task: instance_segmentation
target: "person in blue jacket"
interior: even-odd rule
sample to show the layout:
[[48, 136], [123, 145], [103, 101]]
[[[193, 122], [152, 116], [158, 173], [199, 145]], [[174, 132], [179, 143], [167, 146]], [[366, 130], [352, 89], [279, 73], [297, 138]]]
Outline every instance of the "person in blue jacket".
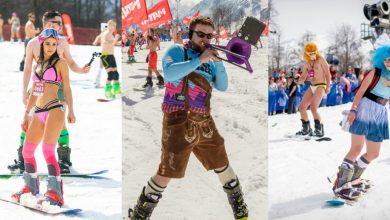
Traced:
[[219, 133], [210, 112], [210, 100], [213, 88], [222, 91], [226, 91], [228, 87], [228, 77], [223, 63], [217, 56], [217, 51], [207, 47], [213, 37], [214, 23], [209, 17], [200, 16], [193, 19], [190, 24], [189, 36], [190, 40], [183, 45], [175, 44], [169, 48], [163, 58], [163, 70], [166, 81], [166, 87], [162, 109], [164, 116], [163, 121], [161, 161], [156, 174], [152, 177], [143, 188], [135, 207], [129, 209], [129, 216], [131, 220], [149, 219], [162, 196], [163, 192], [172, 178], [183, 178], [191, 153], [195, 154], [206, 170], [212, 170], [217, 174], [233, 210], [235, 219], [247, 220], [248, 210], [243, 198], [243, 194], [240, 183], [228, 160], [223, 138]]

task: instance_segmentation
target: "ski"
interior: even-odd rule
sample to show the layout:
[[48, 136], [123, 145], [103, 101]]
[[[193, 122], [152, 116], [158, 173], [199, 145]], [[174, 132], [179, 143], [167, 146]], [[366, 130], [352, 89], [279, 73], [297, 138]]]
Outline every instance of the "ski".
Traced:
[[34, 211], [44, 214], [50, 215], [69, 214], [76, 214], [83, 211], [81, 210], [83, 209], [74, 208], [56, 207], [54, 209], [52, 208], [47, 210], [45, 207], [46, 206], [37, 206], [39, 205], [34, 206], [30, 206], [19, 203], [15, 201], [10, 197], [9, 199], [4, 197], [0, 196], [0, 200], [6, 202], [27, 208]]
[[[88, 173], [77, 173], [61, 174], [61, 177], [66, 177], [83, 178], [100, 178], [99, 174], [100, 175], [104, 174], [108, 172], [108, 170], [100, 170], [100, 171]], [[9, 179], [13, 177], [20, 177], [24, 175], [22, 174], [17, 173], [13, 174], [12, 173], [10, 174], [0, 174], [0, 179]], [[47, 178], [48, 174], [40, 174], [40, 178]]]

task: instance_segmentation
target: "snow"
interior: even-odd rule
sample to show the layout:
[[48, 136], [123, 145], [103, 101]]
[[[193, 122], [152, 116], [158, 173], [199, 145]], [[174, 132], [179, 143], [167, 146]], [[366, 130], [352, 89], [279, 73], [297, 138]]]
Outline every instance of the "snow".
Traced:
[[[109, 169], [108, 173], [104, 175], [105, 179], [63, 178], [64, 184], [64, 194], [65, 204], [71, 208], [79, 208], [83, 210], [81, 214], [69, 217], [73, 219], [119, 219], [121, 215], [121, 145], [121, 105], [120, 100], [104, 103], [97, 102], [96, 99], [104, 97], [104, 88], [95, 89], [93, 84], [100, 61], [96, 58], [89, 74], [85, 75], [70, 73], [71, 85], [74, 102], [74, 109], [76, 116], [76, 124], [68, 125], [70, 136], [71, 158], [75, 170], [79, 172], [93, 172], [104, 169]], [[22, 78], [23, 73], [18, 71], [20, 61], [23, 55], [23, 45], [6, 42], [0, 42], [0, 65], [1, 69], [0, 80], [0, 107], [0, 122], [1, 144], [3, 145], [0, 149], [0, 173], [8, 173], [7, 165], [17, 156], [16, 151], [19, 145], [20, 125], [24, 110], [21, 98]], [[0, 209], [0, 219], [49, 219], [49, 217], [12, 204], [1, 202]], [[90, 61], [93, 52], [100, 51], [100, 47], [71, 45], [70, 49], [75, 62], [81, 66]], [[13, 178], [8, 180], [0, 180], [0, 196], [7, 197], [22, 188], [23, 182], [22, 178]], [[38, 171], [47, 172], [40, 145], [36, 152]], [[120, 49], [116, 47], [115, 54], [118, 64], [120, 64]], [[46, 192], [46, 182], [41, 180], [41, 193]], [[69, 216], [61, 215], [55, 219], [68, 219]], [[102, 76], [104, 82], [105, 75], [104, 70]], [[118, 71], [122, 73], [120, 65]]]
[[[267, 215], [267, 136], [267, 55], [268, 39], [262, 37], [263, 47], [257, 50], [252, 46], [252, 55], [250, 61], [254, 70], [253, 74], [227, 63], [224, 64], [227, 69], [230, 84], [228, 89], [225, 93], [214, 90], [211, 101], [212, 113], [219, 131], [225, 139], [225, 145], [231, 165], [237, 174], [242, 185], [245, 200], [249, 207], [250, 213], [250, 219], [266, 219]], [[123, 200], [122, 207], [123, 217], [127, 216], [127, 210], [135, 205], [143, 187], [152, 175], [156, 173], [160, 159], [160, 150], [162, 122], [161, 104], [163, 99], [164, 89], [155, 89], [150, 92], [135, 92], [132, 88], [140, 88], [145, 81], [147, 73], [147, 63], [126, 64], [127, 55], [123, 53], [123, 78], [126, 85], [122, 102], [123, 112]], [[171, 180], [152, 216], [153, 220], [178, 219], [194, 220], [201, 219], [233, 219], [232, 211], [216, 174], [212, 171], [206, 172], [199, 161], [192, 154], [187, 168], [185, 178]], [[158, 53], [158, 69], [162, 73], [161, 59], [165, 51], [171, 44], [170, 42], [161, 42], [161, 49]], [[137, 61], [144, 61], [148, 51], [144, 49], [134, 54]], [[226, 40], [220, 45], [227, 45]], [[157, 80], [154, 75], [153, 81]]]
[[[388, 142], [383, 142], [379, 158], [372, 162], [362, 176], [373, 181], [375, 187], [354, 206], [344, 206], [340, 208], [330, 208], [325, 206], [325, 201], [333, 197], [332, 186], [327, 180], [327, 176], [336, 175], [339, 166], [350, 148], [350, 134], [341, 130], [339, 123], [342, 119], [342, 111], [350, 108], [351, 103], [338, 106], [319, 108], [324, 124], [325, 135], [332, 138], [332, 142], [298, 141], [284, 138], [284, 135], [294, 133], [301, 128], [301, 124], [299, 114], [291, 115], [284, 114], [269, 117], [268, 125], [269, 141], [268, 147], [269, 177], [269, 204], [270, 210], [269, 219], [297, 219], [301, 220], [312, 219], [379, 219], [390, 219], [390, 211], [388, 207], [390, 195], [388, 184], [390, 177], [386, 175], [390, 167], [390, 151]], [[313, 128], [313, 119], [309, 119]], [[362, 153], [366, 152], [364, 147]]]

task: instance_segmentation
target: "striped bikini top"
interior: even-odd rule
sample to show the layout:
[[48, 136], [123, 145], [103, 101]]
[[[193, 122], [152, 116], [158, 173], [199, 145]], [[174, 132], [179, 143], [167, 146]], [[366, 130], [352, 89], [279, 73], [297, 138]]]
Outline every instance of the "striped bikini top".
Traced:
[[55, 65], [58, 61], [60, 59], [57, 59], [52, 62], [53, 63], [48, 65], [41, 75], [41, 76], [35, 71], [34, 70], [34, 75], [32, 76], [32, 80], [35, 82], [40, 82], [42, 81], [46, 83], [54, 84], [60, 86], [62, 81], [61, 75], [57, 74], [57, 69], [56, 71]]

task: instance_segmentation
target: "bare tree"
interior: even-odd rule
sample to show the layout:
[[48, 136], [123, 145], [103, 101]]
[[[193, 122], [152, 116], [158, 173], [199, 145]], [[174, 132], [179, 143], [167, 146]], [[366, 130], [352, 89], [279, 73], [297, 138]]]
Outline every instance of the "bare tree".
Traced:
[[342, 70], [346, 71], [349, 66], [356, 66], [354, 67], [362, 66], [364, 57], [360, 51], [361, 47], [361, 40], [358, 36], [356, 32], [351, 25], [346, 24], [342, 24], [342, 25], [336, 28], [332, 34], [331, 37], [332, 40], [331, 47], [335, 48], [335, 55], [339, 58], [340, 62], [340, 66]]

